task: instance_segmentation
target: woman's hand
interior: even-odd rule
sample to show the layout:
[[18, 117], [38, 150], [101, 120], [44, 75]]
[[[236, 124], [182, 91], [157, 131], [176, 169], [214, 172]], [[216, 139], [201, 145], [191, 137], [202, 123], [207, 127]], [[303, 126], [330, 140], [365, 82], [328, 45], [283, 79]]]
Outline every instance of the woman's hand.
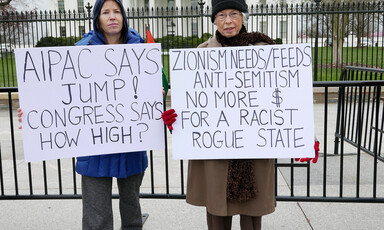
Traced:
[[[18, 115], [17, 113], [18, 119], [18, 120], [21, 124], [22, 122], [22, 118], [21, 118], [23, 114], [22, 109], [20, 108], [17, 109]], [[22, 125], [20, 124], [21, 125], [17, 128], [22, 129]]]
[[312, 160], [313, 163], [317, 163], [319, 154], [319, 141], [316, 141], [314, 145], [315, 153], [315, 157], [313, 158], [295, 158], [295, 161], [306, 162], [310, 162]]
[[171, 110], [168, 110], [162, 113], [162, 118], [164, 122], [167, 126], [170, 129], [168, 130], [173, 130], [172, 124], [176, 121], [177, 114], [176, 114], [174, 109], [169, 109]]

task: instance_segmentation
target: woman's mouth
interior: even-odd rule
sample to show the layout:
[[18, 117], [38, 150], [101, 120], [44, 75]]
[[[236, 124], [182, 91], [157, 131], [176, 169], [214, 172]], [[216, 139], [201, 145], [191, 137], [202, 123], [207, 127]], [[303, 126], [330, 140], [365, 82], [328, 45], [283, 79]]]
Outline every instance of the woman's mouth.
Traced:
[[224, 30], [225, 32], [229, 33], [234, 31], [234, 27], [228, 27], [230, 28], [225, 28]]

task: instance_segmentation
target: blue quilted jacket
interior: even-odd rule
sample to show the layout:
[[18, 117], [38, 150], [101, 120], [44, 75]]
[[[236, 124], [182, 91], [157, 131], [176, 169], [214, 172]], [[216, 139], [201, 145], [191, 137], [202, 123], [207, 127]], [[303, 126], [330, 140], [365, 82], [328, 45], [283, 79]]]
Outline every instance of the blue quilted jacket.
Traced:
[[[100, 155], [95, 156], [81, 157], [77, 157], [76, 169], [77, 173], [87, 176], [96, 177], [110, 177], [125, 178], [132, 175], [144, 172], [148, 165], [147, 153], [144, 150], [139, 152], [135, 152]], [[94, 30], [84, 35], [84, 38], [74, 45], [102, 45], [107, 43], [101, 32], [97, 30], [95, 21], [99, 14], [104, 1], [102, 0], [96, 2], [94, 7], [93, 18]], [[127, 26], [127, 19], [120, 0], [115, 0], [120, 6], [124, 19], [123, 31], [127, 32], [125, 43], [129, 44], [136, 43], [143, 43], [144, 41], [137, 31]]]

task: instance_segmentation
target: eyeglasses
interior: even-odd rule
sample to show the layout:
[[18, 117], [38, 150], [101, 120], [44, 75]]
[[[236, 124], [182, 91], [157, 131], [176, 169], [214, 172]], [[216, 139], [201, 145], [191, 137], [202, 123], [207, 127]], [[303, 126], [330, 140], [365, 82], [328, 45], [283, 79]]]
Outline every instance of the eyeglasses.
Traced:
[[233, 20], [237, 20], [241, 15], [241, 13], [239, 12], [232, 12], [228, 15], [223, 13], [219, 13], [216, 15], [216, 19], [221, 21], [225, 20], [228, 16]]

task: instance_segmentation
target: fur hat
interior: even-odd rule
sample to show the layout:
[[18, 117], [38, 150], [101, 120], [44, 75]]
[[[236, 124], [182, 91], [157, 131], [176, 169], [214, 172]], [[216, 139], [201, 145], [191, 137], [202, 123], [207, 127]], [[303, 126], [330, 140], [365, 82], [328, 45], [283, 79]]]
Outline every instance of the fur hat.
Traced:
[[235, 9], [240, 11], [241, 12], [247, 13], [248, 11], [248, 6], [245, 2], [245, 0], [212, 0], [212, 10], [211, 21], [214, 22], [216, 14], [221, 11], [227, 9]]

